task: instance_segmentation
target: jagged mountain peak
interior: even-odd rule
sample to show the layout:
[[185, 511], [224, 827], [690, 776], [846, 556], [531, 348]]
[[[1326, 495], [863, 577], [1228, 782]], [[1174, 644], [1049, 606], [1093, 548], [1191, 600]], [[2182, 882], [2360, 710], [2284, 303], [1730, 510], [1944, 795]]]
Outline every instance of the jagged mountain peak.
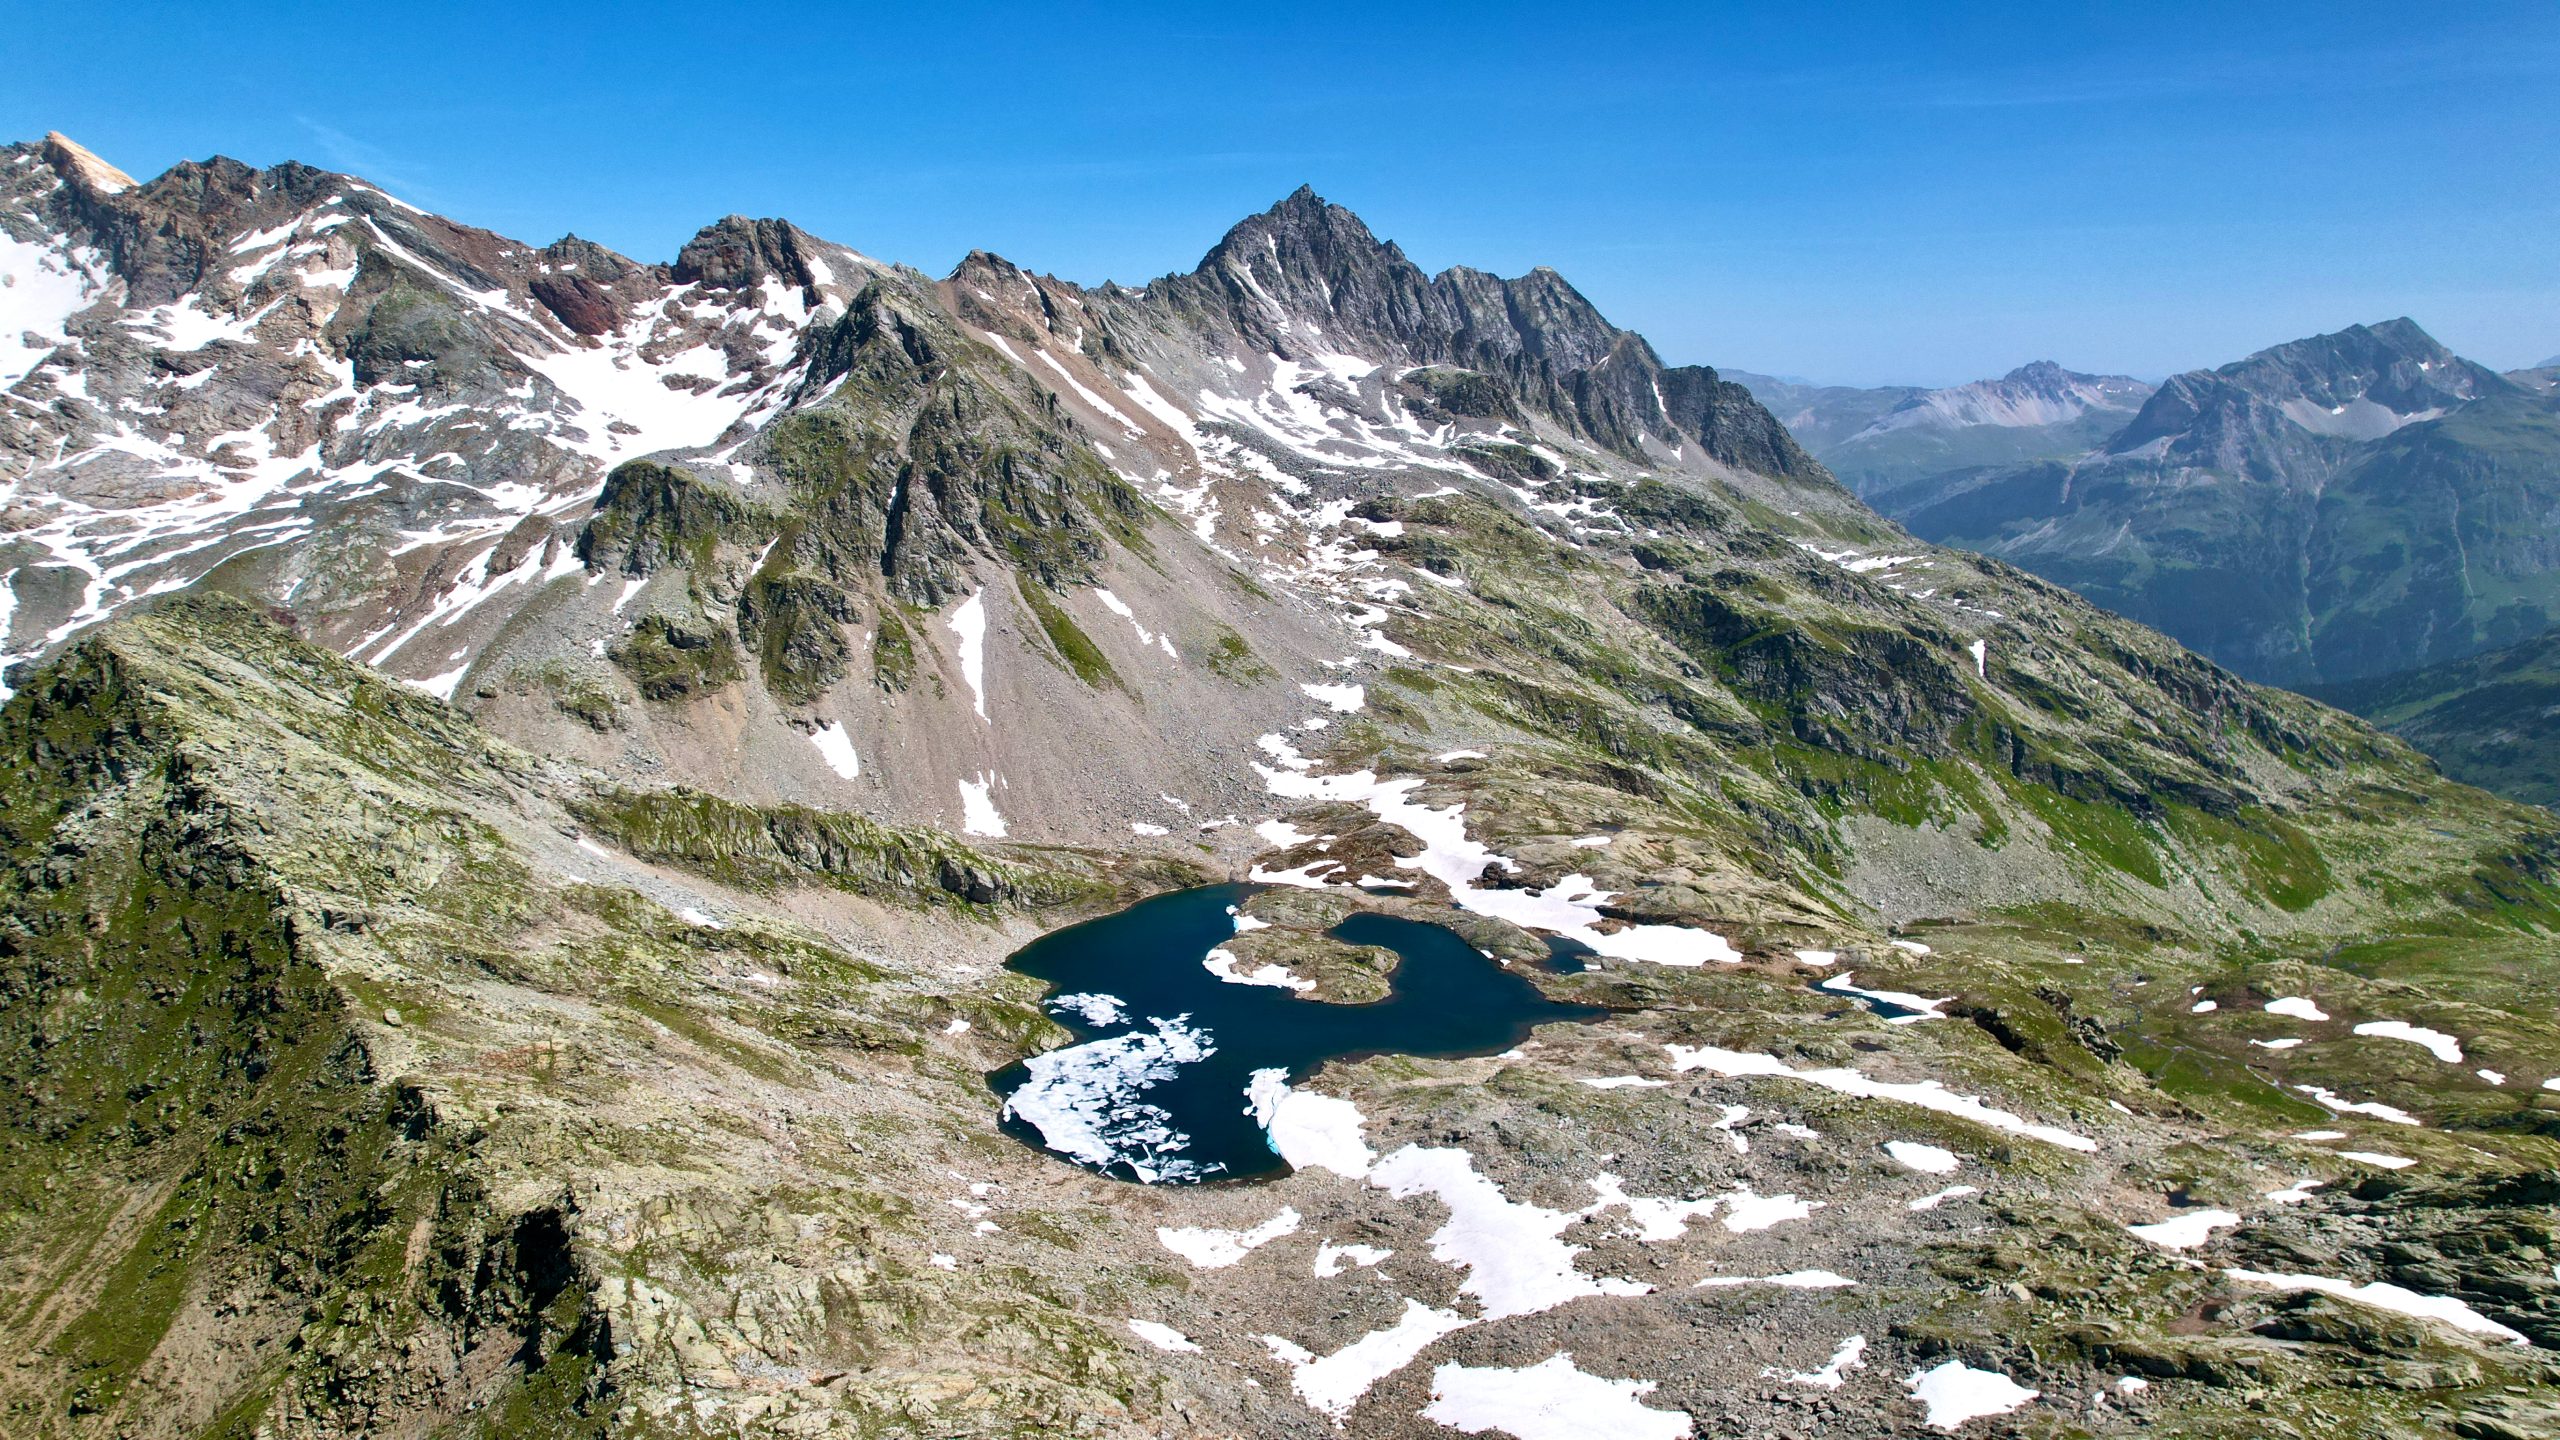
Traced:
[[1672, 458], [1698, 442], [1707, 460], [1741, 471], [1826, 480], [1819, 467], [1747, 393], [1700, 367], [1666, 367], [1641, 336], [1617, 328], [1555, 269], [1542, 265], [1513, 280], [1459, 265], [1429, 276], [1392, 241], [1379, 239], [1354, 213], [1304, 188], [1231, 229], [1192, 272], [1155, 281], [1143, 295], [1181, 310], [1220, 314], [1241, 351], [1332, 369], [1354, 360], [1399, 368], [1446, 367], [1483, 375], [1531, 409], [1552, 417], [1570, 433], [1626, 457]]
[[1311, 185], [1302, 185], [1266, 209], [1236, 222], [1202, 260], [1203, 269], [1221, 256], [1259, 245], [1268, 247], [1292, 240], [1309, 246], [1338, 247], [1355, 254], [1367, 251], [1396, 251], [1392, 242], [1381, 241], [1356, 213], [1319, 195]]
[[2411, 423], [2435, 418], [2483, 396], [2516, 393], [2522, 387], [2452, 352], [2406, 316], [2277, 344], [2224, 366], [2172, 377], [2108, 447], [2110, 454], [2130, 454], [2155, 445], [2190, 457], [2190, 463], [2231, 469], [2239, 435], [2277, 426], [2349, 442], [2373, 439]]
[[47, 133], [42, 144], [45, 157], [55, 170], [92, 193], [110, 195], [134, 188], [139, 183], [132, 177], [59, 131]]
[[704, 227], [680, 249], [671, 271], [678, 284], [698, 284], [721, 290], [755, 290], [769, 277], [796, 289], [818, 283], [808, 261], [816, 241], [787, 220], [731, 215]]
[[2070, 370], [2053, 360], [2034, 360], [2018, 366], [2000, 378], [2007, 382], [2048, 386], [2065, 384], [2073, 380], [2098, 378], [2093, 376], [2085, 376]]
[[1223, 293], [1240, 326], [1263, 348], [1289, 349], [1294, 332], [1300, 349], [1314, 337], [1309, 330], [1336, 331], [1339, 340], [1397, 343], [1435, 325], [1430, 279], [1391, 242], [1380, 240], [1356, 214], [1302, 187], [1277, 204], [1234, 225], [1185, 279]]
[[2404, 316], [2376, 322], [2352, 324], [2339, 330], [2274, 345], [2217, 369], [2216, 374], [2245, 375], [2274, 363], [2328, 358], [2377, 368], [2402, 359], [2431, 362], [2446, 361], [2458, 358], [2412, 319]]

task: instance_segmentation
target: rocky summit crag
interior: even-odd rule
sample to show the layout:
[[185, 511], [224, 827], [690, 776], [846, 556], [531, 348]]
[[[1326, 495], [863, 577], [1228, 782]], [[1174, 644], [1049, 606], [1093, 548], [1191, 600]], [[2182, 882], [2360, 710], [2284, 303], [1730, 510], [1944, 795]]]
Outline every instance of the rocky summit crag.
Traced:
[[[14, 1436], [1521, 1436], [1560, 1413], [1619, 1435], [2541, 1436], [2560, 1418], [2560, 1034], [2547, 1005], [2560, 820], [2464, 787], [2362, 721], [2237, 676], [2010, 564], [1920, 542], [1841, 488], [1739, 384], [1662, 360], [1553, 274], [1428, 273], [1309, 191], [1239, 225], [1189, 274], [1088, 290], [976, 253], [939, 282], [766, 220], [721, 221], [660, 266], [570, 238], [540, 249], [420, 213], [349, 176], [212, 161], [138, 183], [58, 137], [0, 157], [8, 683], [0, 759], [0, 1428]], [[1251, 877], [1223, 974], [1342, 1004], [1381, 994], [1375, 952], [1326, 933], [1359, 910], [1441, 922], [1553, 998], [1607, 1009], [1473, 1059], [1377, 1054], [1243, 1094], [1290, 1172], [1252, 1185], [1110, 1181], [1007, 1133], [987, 1077], [1073, 1039], [1004, 957], [1037, 935], [1171, 888]]]

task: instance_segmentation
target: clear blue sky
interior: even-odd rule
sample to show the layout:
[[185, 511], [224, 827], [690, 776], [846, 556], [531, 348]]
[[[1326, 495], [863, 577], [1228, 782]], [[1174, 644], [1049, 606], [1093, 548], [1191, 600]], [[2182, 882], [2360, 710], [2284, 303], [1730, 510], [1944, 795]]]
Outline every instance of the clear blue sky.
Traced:
[[0, 136], [64, 130], [138, 176], [217, 151], [259, 164], [294, 158], [364, 174], [416, 203], [538, 243], [570, 231], [658, 260], [721, 213], [777, 214], [870, 253], [941, 273], [974, 245], [1079, 281], [1136, 280], [1190, 266], [1230, 223], [1308, 181], [1428, 266], [1556, 267], [1670, 358], [1858, 383], [1963, 381], [2034, 358], [2156, 377], [2322, 329], [2409, 313], [2457, 349], [2502, 368], [2560, 353], [2560, 4], [2187, 3], [1449, 6], [546, 4], [34, 4], [0, 0]]

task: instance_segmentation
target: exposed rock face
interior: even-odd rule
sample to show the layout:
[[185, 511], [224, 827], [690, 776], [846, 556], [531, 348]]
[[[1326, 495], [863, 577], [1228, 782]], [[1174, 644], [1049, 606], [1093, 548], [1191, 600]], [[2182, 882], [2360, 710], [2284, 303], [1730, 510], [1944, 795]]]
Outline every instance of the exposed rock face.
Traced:
[[105, 161], [59, 132], [49, 132], [42, 143], [45, 160], [69, 181], [85, 192], [96, 194], [111, 194], [134, 187], [137, 182], [130, 176]]
[[1355, 216], [1303, 187], [1270, 210], [1235, 227], [1191, 274], [1157, 282], [1146, 294], [1183, 313], [1216, 312], [1248, 346], [1297, 359], [1313, 359], [1309, 347], [1333, 344], [1344, 352], [1494, 377], [1503, 391], [1613, 452], [1646, 459], [1648, 443], [1667, 449], [1695, 440], [1713, 458], [1736, 469], [1792, 477], [1817, 475], [1818, 467], [1748, 394], [1704, 367], [1664, 367], [1642, 338], [1615, 328], [1559, 274], [1542, 266], [1513, 281], [1461, 267], [1428, 277], [1391, 242], [1379, 242]]

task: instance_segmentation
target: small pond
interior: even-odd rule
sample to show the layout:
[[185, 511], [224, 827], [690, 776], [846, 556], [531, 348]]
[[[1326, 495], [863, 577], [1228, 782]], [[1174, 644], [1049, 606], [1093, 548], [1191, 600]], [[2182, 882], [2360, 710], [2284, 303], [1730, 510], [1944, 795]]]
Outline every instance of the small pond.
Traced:
[[1327, 933], [1348, 944], [1386, 947], [1399, 957], [1386, 999], [1345, 1006], [1306, 1000], [1288, 988], [1224, 981], [1206, 967], [1207, 954], [1236, 936], [1235, 910], [1261, 887], [1233, 883], [1170, 893], [1043, 937], [1012, 956], [1009, 967], [1048, 982], [1047, 1012], [1076, 1035], [1077, 1044], [1034, 1057], [990, 1077], [1005, 1103], [1003, 1125], [1014, 1136], [1107, 1176], [1150, 1183], [1186, 1183], [1270, 1174], [1284, 1170], [1246, 1098], [1257, 1072], [1275, 1071], [1299, 1083], [1327, 1062], [1385, 1054], [1455, 1057], [1497, 1053], [1518, 1044], [1539, 1023], [1598, 1019], [1602, 1008], [1558, 1003], [1439, 925], [1372, 913], [1355, 914]]

